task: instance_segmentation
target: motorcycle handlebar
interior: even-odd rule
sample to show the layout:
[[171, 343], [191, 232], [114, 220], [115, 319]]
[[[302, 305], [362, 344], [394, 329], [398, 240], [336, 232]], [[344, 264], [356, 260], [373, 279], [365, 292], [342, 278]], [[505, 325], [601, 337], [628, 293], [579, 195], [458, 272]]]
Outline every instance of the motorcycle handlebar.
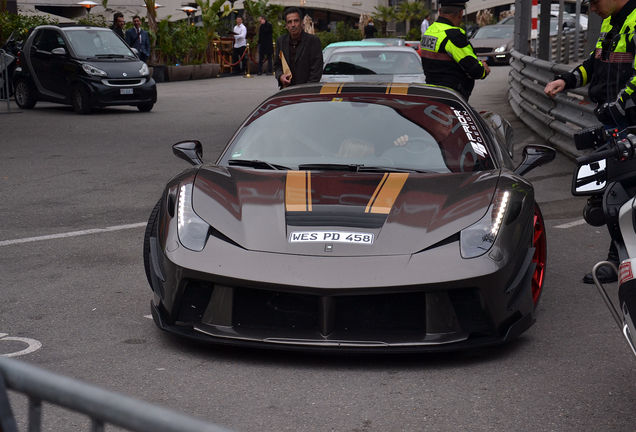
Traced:
[[609, 148], [610, 149], [596, 151], [588, 155], [582, 156], [576, 159], [577, 166], [581, 166], [589, 164], [595, 162], [613, 157], [616, 157], [621, 155], [623, 151], [620, 144], [618, 146]]

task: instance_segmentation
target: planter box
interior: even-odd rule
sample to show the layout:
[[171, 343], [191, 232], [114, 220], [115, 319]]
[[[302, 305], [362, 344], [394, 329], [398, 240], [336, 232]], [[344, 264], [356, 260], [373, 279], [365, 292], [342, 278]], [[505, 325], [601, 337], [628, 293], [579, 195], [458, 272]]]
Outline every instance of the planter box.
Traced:
[[220, 68], [218, 64], [208, 63], [209, 64], [195, 65], [192, 74], [192, 79], [208, 79], [217, 76]]
[[166, 81], [165, 80], [165, 66], [163, 65], [158, 64], [148, 68], [151, 70], [151, 75], [154, 80], [158, 83]]
[[183, 66], [166, 66], [165, 70], [168, 81], [176, 81], [191, 80], [194, 69], [194, 65], [185, 65]]

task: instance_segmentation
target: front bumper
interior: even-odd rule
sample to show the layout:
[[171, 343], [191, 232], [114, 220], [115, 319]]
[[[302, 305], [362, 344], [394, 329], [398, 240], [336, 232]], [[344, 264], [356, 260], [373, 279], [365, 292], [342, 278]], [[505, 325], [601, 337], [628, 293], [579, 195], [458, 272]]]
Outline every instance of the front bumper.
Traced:
[[95, 80], [86, 80], [85, 82], [90, 89], [91, 97], [91, 102], [93, 106], [102, 107], [113, 106], [132, 105], [134, 106], [155, 104], [157, 100], [157, 92], [155, 80], [149, 77], [143, 79], [143, 84], [137, 84], [135, 80], [131, 80], [131, 85], [125, 85], [125, 83], [121, 83], [117, 85], [108, 85], [101, 81]]

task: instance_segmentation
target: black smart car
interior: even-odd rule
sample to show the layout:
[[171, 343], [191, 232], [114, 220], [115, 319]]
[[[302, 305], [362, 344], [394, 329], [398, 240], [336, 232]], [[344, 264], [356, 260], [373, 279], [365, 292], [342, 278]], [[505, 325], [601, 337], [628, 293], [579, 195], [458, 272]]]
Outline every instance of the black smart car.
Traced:
[[149, 68], [137, 56], [125, 42], [109, 29], [89, 26], [78, 26], [62, 27], [47, 25], [37, 27], [32, 30], [23, 46], [18, 58], [18, 66], [14, 74], [15, 101], [21, 109], [32, 109], [39, 100], [72, 105], [77, 113], [88, 114], [93, 107], [101, 107], [123, 105], [137, 106], [140, 111], [151, 111], [157, 99], [156, 83], [150, 75]]

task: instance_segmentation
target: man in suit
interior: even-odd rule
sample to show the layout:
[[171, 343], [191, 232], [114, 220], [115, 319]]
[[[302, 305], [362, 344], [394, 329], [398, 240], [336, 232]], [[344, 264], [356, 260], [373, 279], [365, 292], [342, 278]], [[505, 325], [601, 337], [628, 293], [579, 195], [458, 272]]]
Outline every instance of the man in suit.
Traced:
[[[322, 49], [320, 39], [312, 34], [305, 33], [303, 29], [303, 15], [301, 10], [295, 7], [290, 7], [284, 11], [285, 25], [289, 33], [277, 37], [274, 64], [275, 76], [280, 88], [311, 82], [320, 82], [323, 66]], [[288, 69], [283, 67], [287, 65]]]
[[117, 34], [121, 39], [125, 40], [125, 35], [123, 30], [125, 25], [124, 15], [120, 12], [116, 12], [114, 15], [113, 21], [113, 25], [110, 29]]
[[141, 29], [141, 21], [139, 16], [133, 16], [133, 23], [134, 27], [130, 29], [126, 32], [126, 36], [125, 41], [131, 48], [135, 48], [138, 52], [139, 57], [142, 61], [146, 62], [150, 54], [150, 44], [148, 34], [145, 30]]
[[271, 75], [273, 68], [273, 63], [272, 59], [273, 49], [272, 39], [273, 35], [273, 29], [271, 23], [268, 22], [265, 16], [261, 15], [259, 18], [260, 25], [259, 30], [259, 54], [258, 75], [262, 75], [262, 66], [267, 56], [269, 62], [269, 74]]

